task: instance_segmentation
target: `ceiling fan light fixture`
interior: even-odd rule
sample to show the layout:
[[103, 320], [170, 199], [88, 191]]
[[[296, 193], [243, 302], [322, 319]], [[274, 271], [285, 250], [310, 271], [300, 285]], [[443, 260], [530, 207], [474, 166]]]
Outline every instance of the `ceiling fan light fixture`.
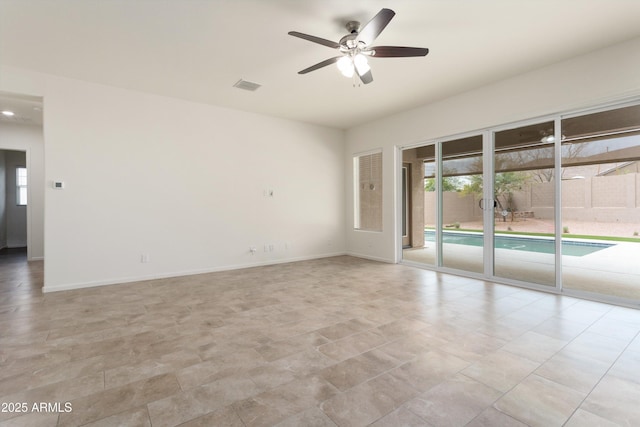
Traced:
[[555, 136], [553, 135], [545, 135], [547, 136], [543, 136], [540, 141], [543, 143], [554, 143], [555, 141]]
[[360, 53], [356, 54], [353, 61], [356, 69], [357, 69], [359, 75], [362, 75], [366, 73], [371, 69], [368, 63], [366, 56]]
[[337, 66], [340, 71], [344, 76], [349, 78], [353, 77], [354, 73], [354, 63], [351, 57], [349, 56], [344, 56], [337, 61]]

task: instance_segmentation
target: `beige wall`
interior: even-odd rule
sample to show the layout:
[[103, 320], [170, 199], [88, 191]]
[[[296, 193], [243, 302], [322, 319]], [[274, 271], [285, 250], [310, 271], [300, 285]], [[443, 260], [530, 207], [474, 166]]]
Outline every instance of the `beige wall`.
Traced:
[[603, 176], [577, 180], [563, 181], [563, 218], [573, 220], [607, 222], [640, 223], [640, 174], [632, 173], [623, 175]]
[[[568, 220], [607, 222], [640, 223], [640, 173], [611, 176], [602, 176], [584, 179], [568, 180], [562, 182], [562, 195], [563, 219]], [[514, 193], [515, 206], [517, 211], [533, 211], [535, 219], [554, 219], [554, 183], [534, 183], [521, 192]], [[477, 201], [473, 195], [464, 195], [453, 192], [444, 192], [443, 197], [443, 220], [446, 225], [458, 222], [478, 221], [482, 219], [482, 214], [477, 205]], [[435, 226], [435, 214], [436, 192], [424, 192], [424, 216], [426, 226]]]
[[[201, 273], [345, 254], [345, 158], [343, 132], [339, 130], [69, 79], [0, 67], [0, 91], [43, 96], [44, 102], [44, 164], [36, 167], [35, 147], [26, 151], [32, 170], [42, 170], [40, 178], [31, 181], [41, 183], [46, 210], [42, 210], [46, 224], [44, 239], [44, 292], [50, 291]], [[51, 182], [65, 181], [65, 190], [53, 190]]]
[[[443, 192], [443, 221], [445, 225], [452, 224], [456, 222], [482, 221], [482, 212], [478, 207], [478, 201], [474, 195], [464, 195], [460, 193], [452, 192]], [[425, 202], [425, 222], [426, 226], [434, 226], [436, 222], [436, 192], [424, 192]]]
[[[622, 208], [627, 206], [626, 194], [627, 176], [611, 176], [609, 177], [595, 177], [591, 179], [592, 207], [606, 208], [613, 207], [617, 207]], [[635, 181], [631, 181], [632, 185], [635, 185]], [[635, 207], [635, 201], [633, 201], [633, 207]]]
[[[563, 219], [568, 220], [610, 222], [640, 222], [640, 173], [628, 173], [620, 175], [599, 176], [591, 178], [568, 180], [562, 181], [562, 195]], [[537, 183], [531, 185], [526, 191], [515, 193], [514, 198], [517, 210], [524, 211], [534, 211], [534, 218], [549, 219], [553, 218], [554, 191], [554, 183]]]

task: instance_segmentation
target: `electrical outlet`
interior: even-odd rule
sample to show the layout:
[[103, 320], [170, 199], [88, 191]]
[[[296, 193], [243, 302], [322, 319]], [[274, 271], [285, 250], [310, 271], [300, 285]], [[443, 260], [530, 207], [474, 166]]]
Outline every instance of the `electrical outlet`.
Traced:
[[249, 250], [251, 254], [252, 255], [253, 255], [257, 252], [257, 248], [254, 246], [250, 246]]
[[150, 258], [149, 254], [141, 254], [141, 263], [148, 263], [150, 262]]

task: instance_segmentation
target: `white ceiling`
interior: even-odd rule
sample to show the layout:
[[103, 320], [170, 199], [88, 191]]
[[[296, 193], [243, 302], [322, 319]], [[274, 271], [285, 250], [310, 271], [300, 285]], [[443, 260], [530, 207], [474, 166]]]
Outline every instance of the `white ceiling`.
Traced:
[[32, 125], [41, 126], [43, 115], [43, 104], [41, 98], [0, 92], [0, 111], [9, 111], [14, 113], [13, 117], [0, 114], [0, 123], [11, 123], [23, 125]]
[[[640, 0], [193, 0], [0, 0], [0, 64], [189, 100], [340, 128], [347, 128], [569, 58], [640, 36]], [[336, 41], [345, 34], [344, 23], [349, 20], [367, 21], [383, 7], [394, 9], [396, 16], [374, 44], [429, 47], [429, 56], [416, 58], [371, 58], [374, 83], [357, 88], [332, 65], [306, 75], [298, 75], [297, 71], [336, 55], [332, 49], [287, 35], [291, 29]], [[264, 85], [253, 93], [231, 87], [240, 78]]]

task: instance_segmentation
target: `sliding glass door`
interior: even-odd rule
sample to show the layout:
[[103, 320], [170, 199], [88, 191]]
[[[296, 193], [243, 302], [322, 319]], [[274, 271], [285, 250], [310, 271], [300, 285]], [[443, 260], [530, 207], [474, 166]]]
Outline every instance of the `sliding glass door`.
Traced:
[[550, 286], [555, 286], [556, 278], [555, 212], [554, 129], [554, 121], [547, 121], [542, 123], [538, 123], [500, 131], [494, 133], [493, 156], [493, 184], [494, 209], [492, 214], [494, 259], [492, 275], [497, 277]]
[[640, 105], [633, 106], [562, 119], [562, 212], [563, 227], [562, 285], [567, 290], [600, 294], [616, 298], [640, 300]]
[[434, 141], [422, 146], [403, 151], [404, 172], [403, 235], [403, 259], [435, 268], [503, 282], [564, 291], [574, 295], [637, 303], [640, 299], [640, 162], [640, 104], [526, 122], [517, 125], [497, 127], [473, 134]]
[[477, 273], [484, 273], [484, 230], [483, 207], [485, 203], [483, 196], [483, 135], [475, 135], [468, 137], [448, 141], [440, 142], [441, 160], [436, 188], [439, 192], [441, 211], [440, 220], [436, 231], [440, 245], [441, 263], [443, 267]]
[[[555, 286], [554, 155], [553, 120], [542, 123], [504, 130], [493, 133], [488, 132], [439, 142], [435, 144], [403, 151], [403, 169], [408, 162], [418, 163], [423, 175], [423, 189], [414, 190], [412, 200], [420, 200], [420, 209], [411, 208], [413, 228], [424, 229], [423, 241], [413, 238], [413, 247], [408, 247], [403, 243], [403, 260], [471, 273], [475, 276], [494, 277], [549, 286]], [[403, 220], [407, 216], [403, 209]]]

